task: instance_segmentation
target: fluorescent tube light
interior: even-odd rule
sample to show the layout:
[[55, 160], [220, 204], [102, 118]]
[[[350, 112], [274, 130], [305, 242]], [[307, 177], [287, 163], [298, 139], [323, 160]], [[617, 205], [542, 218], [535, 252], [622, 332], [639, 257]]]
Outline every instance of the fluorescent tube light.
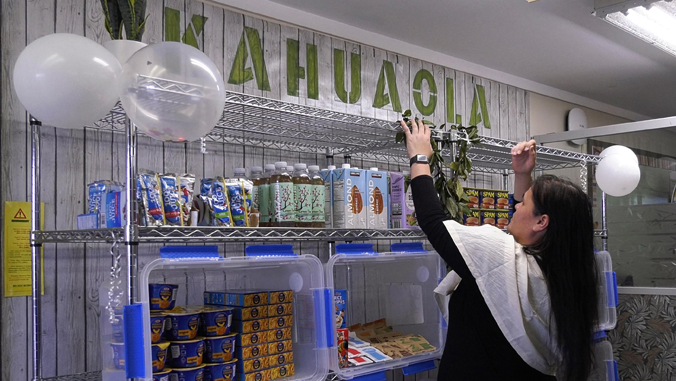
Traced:
[[595, 12], [596, 16], [649, 43], [671, 54], [676, 56], [676, 3], [670, 0], [649, 1], [645, 0], [643, 1], [627, 1], [597, 9]]

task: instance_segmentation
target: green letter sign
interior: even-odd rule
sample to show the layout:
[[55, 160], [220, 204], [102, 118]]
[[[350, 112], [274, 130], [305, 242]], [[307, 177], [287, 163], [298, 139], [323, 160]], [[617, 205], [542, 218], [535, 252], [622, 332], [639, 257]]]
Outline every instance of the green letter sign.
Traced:
[[[374, 108], [381, 108], [390, 103], [390, 98], [391, 96], [392, 107], [394, 111], [398, 112], [402, 111], [396, 82], [396, 78], [392, 62], [384, 60], [382, 66], [376, 88], [373, 105]], [[384, 92], [386, 85], [390, 94]]]
[[472, 108], [470, 118], [470, 125], [477, 125], [483, 120], [484, 127], [488, 129], [492, 128], [491, 127], [487, 107], [485, 96], [485, 91], [483, 85], [475, 85], [475, 89], [472, 104]]
[[[231, 71], [229, 76], [228, 83], [236, 85], [243, 84], [255, 78], [259, 89], [267, 91], [271, 90], [264, 58], [262, 46], [258, 30], [254, 28], [244, 27], [240, 41], [236, 52]], [[245, 66], [249, 55], [251, 55], [254, 69]]]
[[[287, 94], [293, 96], [299, 96], [299, 91], [300, 79], [305, 79], [305, 68], [300, 66], [299, 51], [299, 40], [287, 39]], [[306, 44], [306, 54], [308, 81], [307, 85], [308, 91], [308, 98], [315, 99], [319, 99], [318, 69], [317, 46], [310, 44]]]
[[345, 63], [344, 59], [345, 51], [338, 49], [334, 49], [334, 84], [336, 94], [341, 101], [345, 103], [354, 104], [360, 99], [361, 93], [361, 58], [359, 54], [351, 53], [351, 68], [350, 72], [351, 84], [349, 96], [349, 101], [347, 91], [345, 88]]
[[[413, 82], [413, 96], [416, 107], [423, 115], [428, 116], [434, 113], [437, 101], [437, 88], [432, 73], [425, 69], [422, 69], [417, 72]], [[428, 82], [430, 92], [428, 105], [424, 105], [422, 99], [422, 82], [424, 79]]]
[[202, 33], [204, 29], [204, 25], [208, 18], [200, 15], [192, 15], [191, 21], [186, 28], [186, 30], [181, 39], [180, 35], [181, 34], [180, 25], [181, 11], [167, 7], [165, 7], [165, 41], [182, 42], [201, 50], [199, 37]]

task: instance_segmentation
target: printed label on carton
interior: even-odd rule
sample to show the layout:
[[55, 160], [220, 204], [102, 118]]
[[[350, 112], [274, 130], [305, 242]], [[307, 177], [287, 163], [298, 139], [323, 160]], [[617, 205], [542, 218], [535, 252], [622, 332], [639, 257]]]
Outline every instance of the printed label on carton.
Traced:
[[234, 332], [245, 333], [249, 333], [265, 331], [269, 329], [268, 319], [259, 319], [261, 320], [237, 321], [238, 320], [233, 321], [232, 329]]
[[289, 303], [293, 302], [293, 290], [280, 290], [278, 291], [270, 291], [268, 301], [266, 303], [272, 304]]
[[126, 223], [126, 199], [122, 192], [114, 192], [105, 194], [105, 204], [106, 226], [108, 228], [123, 227]]
[[415, 212], [410, 185], [409, 179], [400, 173], [392, 172], [390, 175], [390, 189], [391, 225], [392, 228], [419, 228]]
[[389, 216], [388, 179], [387, 173], [383, 171], [370, 171], [366, 171], [367, 192], [367, 227], [370, 229], [389, 229]]
[[276, 316], [291, 315], [293, 312], [293, 304], [291, 303], [282, 303], [280, 304], [272, 304], [268, 306], [267, 315], [267, 316], [271, 317]]
[[356, 169], [344, 168], [335, 170], [333, 179], [334, 187], [334, 228], [363, 229], [367, 228], [367, 221], [365, 199], [366, 195], [365, 188], [365, 171]]
[[269, 367], [274, 367], [291, 363], [293, 362], [293, 352], [285, 352], [287, 353], [282, 353], [269, 356], [268, 355], [267, 362], [267, 363]]
[[480, 200], [479, 189], [471, 188], [464, 188], [464, 190], [469, 199], [469, 201], [467, 204], [468, 207], [477, 209], [480, 208]]
[[234, 311], [234, 319], [242, 321], [250, 320], [254, 320], [268, 317], [268, 306], [256, 306], [254, 307], [236, 307]]
[[281, 328], [290, 327], [293, 325], [293, 317], [292, 315], [288, 315], [286, 316], [272, 317], [267, 320], [267, 325], [268, 329], [277, 329]]
[[226, 304], [230, 306], [248, 307], [268, 304], [268, 292], [227, 292]]
[[270, 330], [258, 333], [242, 334], [237, 334], [237, 345], [242, 347], [254, 345], [267, 343]]
[[346, 328], [346, 314], [347, 290], [338, 289], [334, 291], [335, 318], [336, 328], [339, 329]]
[[267, 344], [267, 354], [276, 354], [293, 351], [292, 350], [292, 341], [290, 340], [282, 340], [284, 341], [272, 342]]
[[238, 371], [242, 373], [247, 373], [254, 372], [269, 368], [269, 362], [268, 364], [269, 357], [260, 357], [255, 359], [243, 360], [238, 360]]
[[324, 170], [319, 172], [319, 174], [324, 182], [324, 193], [325, 199], [324, 210], [325, 226], [328, 230], [333, 227], [333, 184], [332, 180], [333, 172], [332, 170]]
[[500, 228], [501, 229], [506, 229], [509, 224], [510, 220], [509, 211], [497, 210], [496, 211], [496, 227]]
[[337, 345], [339, 365], [340, 368], [345, 368], [349, 365], [348, 361], [349, 337], [349, 333], [348, 329], [337, 329]]
[[497, 191], [495, 192], [496, 202], [496, 209], [507, 210], [509, 210], [510, 204], [508, 191]]
[[273, 380], [280, 378], [287, 377], [291, 376], [295, 374], [295, 367], [293, 363], [292, 363], [277, 367], [274, 367], [269, 370], [270, 372], [270, 379]]
[[480, 208], [485, 209], [495, 209], [496, 199], [496, 191], [494, 190], [480, 190], [479, 195], [480, 193]]
[[292, 338], [292, 327], [287, 327], [289, 328], [275, 329], [267, 331], [267, 341], [269, 342], [285, 340], [288, 340]]
[[481, 211], [477, 209], [471, 209], [469, 213], [467, 213], [463, 214], [463, 224], [467, 226], [480, 226], [481, 224]]
[[262, 356], [268, 355], [269, 344], [262, 344], [258, 345], [255, 345], [243, 347], [237, 347], [237, 355], [240, 360], [245, 360]]
[[489, 225], [496, 226], [497, 214], [498, 213], [494, 210], [482, 210], [480, 214], [481, 214], [481, 225]]
[[256, 371], [249, 373], [239, 373], [238, 377], [240, 381], [269, 381], [271, 380], [270, 375], [270, 370], [268, 369], [269, 370]]

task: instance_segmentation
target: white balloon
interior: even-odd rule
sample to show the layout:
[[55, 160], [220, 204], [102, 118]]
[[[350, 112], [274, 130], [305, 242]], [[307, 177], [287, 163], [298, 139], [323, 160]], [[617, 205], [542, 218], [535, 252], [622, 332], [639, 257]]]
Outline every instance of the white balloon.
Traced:
[[632, 192], [637, 186], [640, 180], [640, 168], [632, 159], [626, 155], [608, 155], [601, 160], [596, 169], [596, 182], [603, 191], [609, 195], [617, 197], [624, 196]]
[[129, 58], [136, 52], [148, 44], [132, 40], [112, 40], [103, 43], [104, 48], [111, 52], [117, 58], [120, 63], [120, 65], [124, 65]]
[[604, 149], [599, 155], [599, 157], [603, 158], [607, 156], [614, 155], [624, 155], [629, 158], [631, 158], [638, 166], [638, 159], [635, 153], [629, 148], [625, 146], [619, 145], [614, 145]]
[[115, 83], [121, 67], [116, 57], [99, 44], [87, 38], [72, 34], [59, 33], [45, 36], [34, 41], [26, 47], [18, 57], [13, 74], [14, 87], [20, 101], [30, 114], [45, 124], [63, 128], [79, 128], [90, 125], [104, 117], [114, 107], [118, 97]]
[[123, 66], [120, 83], [120, 99], [127, 114], [140, 130], [155, 139], [165, 141], [194, 141], [204, 136], [212, 130], [222, 115], [225, 99], [225, 91], [223, 79], [216, 66], [204, 53], [186, 44], [175, 42], [162, 42], [145, 47], [134, 54]]

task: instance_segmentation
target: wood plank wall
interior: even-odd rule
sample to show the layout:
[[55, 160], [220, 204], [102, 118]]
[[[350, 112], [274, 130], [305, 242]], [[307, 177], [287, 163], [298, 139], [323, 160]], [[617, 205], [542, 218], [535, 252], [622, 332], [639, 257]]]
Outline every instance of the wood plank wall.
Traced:
[[[480, 134], [521, 141], [529, 136], [528, 95], [524, 90], [416, 59], [297, 28], [262, 20], [191, 0], [154, 0], [148, 2], [148, 20], [143, 42], [151, 43], [164, 40], [164, 8], [181, 10], [181, 36], [195, 14], [207, 17], [203, 32], [198, 35], [198, 45], [218, 65], [227, 80], [244, 25], [257, 29], [261, 38], [271, 87], [270, 91], [259, 91], [254, 80], [239, 86], [227, 84], [227, 89], [286, 101], [394, 121], [400, 116], [389, 107], [373, 109], [372, 104], [382, 61], [386, 59], [394, 63], [402, 109], [415, 108], [411, 93], [413, 78], [420, 67], [429, 70], [435, 78], [439, 103], [431, 119], [440, 124], [446, 121], [445, 78], [454, 80], [455, 110], [468, 125], [475, 84], [484, 86], [492, 130], [481, 127]], [[45, 246], [45, 291], [43, 310], [43, 377], [101, 370], [99, 288], [107, 280], [111, 262], [108, 244], [51, 244]], [[101, 43], [111, 39], [104, 28], [100, 2], [96, 0], [3, 0], [0, 24], [1, 65], [0, 76], [0, 134], [2, 183], [0, 189], [2, 200], [29, 201], [30, 185], [30, 138], [26, 112], [17, 99], [11, 81], [15, 61], [25, 46], [40, 37], [57, 32], [76, 33]], [[86, 211], [86, 184], [99, 179], [121, 180], [124, 176], [125, 136], [91, 129], [62, 130], [44, 126], [42, 130], [42, 200], [45, 204], [45, 229], [75, 229], [75, 216]], [[194, 173], [198, 178], [232, 174], [235, 167], [248, 167], [284, 160], [290, 164], [302, 162], [327, 166], [325, 155], [313, 155], [229, 144], [208, 143], [208, 155], [201, 155], [198, 143], [163, 143], [140, 137], [138, 167], [161, 172]], [[0, 307], [2, 325], [0, 374], [3, 380], [29, 380], [31, 376], [31, 303], [28, 297], [3, 298]], [[318, 55], [319, 99], [308, 99], [306, 80], [301, 80], [299, 97], [289, 96], [286, 91], [286, 38], [300, 41], [300, 63], [306, 65], [306, 43], [317, 45]], [[351, 52], [361, 56], [361, 98], [356, 104], [345, 104], [334, 95], [333, 48], [345, 50], [346, 88], [350, 88], [349, 69]], [[501, 176], [475, 173], [467, 185], [499, 188], [502, 184]], [[328, 256], [326, 244], [294, 243], [298, 252], [318, 254], [324, 261]], [[353, 166], [364, 168], [373, 166], [392, 171], [402, 170], [398, 164], [372, 162], [352, 159]], [[406, 377], [390, 371], [387, 378], [408, 381], [437, 377], [432, 371]], [[159, 245], [144, 245], [140, 260], [142, 266], [156, 256]], [[219, 245], [226, 256], [242, 255], [243, 243]], [[387, 251], [391, 242], [377, 242], [377, 250]], [[423, 81], [423, 101], [429, 100], [429, 86]], [[205, 274], [204, 282], [213, 281], [219, 275]], [[340, 166], [343, 157], [335, 157], [335, 163]]]

